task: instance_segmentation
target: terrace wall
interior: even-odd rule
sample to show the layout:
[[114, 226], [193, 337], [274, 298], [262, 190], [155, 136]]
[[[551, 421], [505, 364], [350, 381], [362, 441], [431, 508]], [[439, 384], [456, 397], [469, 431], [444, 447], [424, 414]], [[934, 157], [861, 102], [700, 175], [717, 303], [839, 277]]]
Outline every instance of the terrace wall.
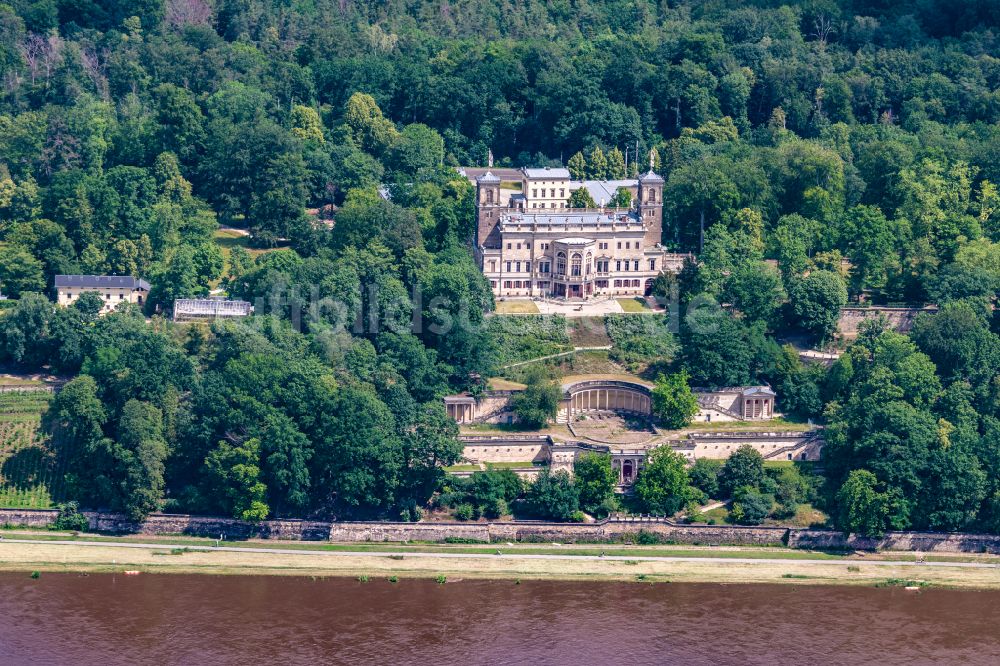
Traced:
[[[571, 524], [536, 522], [454, 523], [332, 522], [293, 520], [276, 520], [253, 524], [227, 518], [163, 514], [154, 514], [141, 524], [136, 524], [115, 513], [85, 512], [93, 530], [104, 532], [158, 535], [185, 535], [234, 540], [249, 538], [349, 542], [396, 542], [413, 541], [440, 542], [459, 539], [486, 542], [536, 542], [581, 543], [634, 542], [641, 531], [656, 534], [665, 542], [682, 544], [784, 546], [807, 549], [841, 549], [1000, 554], [1000, 535], [920, 532], [891, 532], [879, 539], [844, 535], [838, 531], [764, 526], [757, 527], [682, 525], [663, 519], [636, 517], [615, 518], [588, 524]], [[55, 510], [0, 509], [0, 524], [44, 529], [57, 517]]]

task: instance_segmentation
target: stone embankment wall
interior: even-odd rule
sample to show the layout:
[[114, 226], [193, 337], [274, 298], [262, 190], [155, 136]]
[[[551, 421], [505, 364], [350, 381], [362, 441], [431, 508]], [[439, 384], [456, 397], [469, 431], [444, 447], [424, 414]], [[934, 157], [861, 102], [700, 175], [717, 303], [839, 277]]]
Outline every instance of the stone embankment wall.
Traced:
[[897, 308], [872, 306], [874, 307], [852, 307], [842, 308], [838, 322], [838, 330], [841, 335], [852, 337], [857, 335], [859, 324], [866, 319], [875, 317], [881, 314], [886, 316], [892, 329], [898, 332], [904, 333], [910, 330], [917, 315], [922, 312], [936, 312], [937, 308], [932, 307], [924, 308]]
[[[455, 523], [334, 522], [277, 520], [253, 524], [226, 518], [162, 514], [154, 514], [141, 524], [136, 524], [117, 514], [84, 512], [94, 531], [159, 535], [185, 535], [234, 540], [249, 538], [347, 542], [382, 542], [468, 540], [487, 542], [632, 542], [640, 531], [655, 533], [665, 542], [684, 544], [784, 546], [807, 549], [841, 549], [938, 552], [1000, 553], [1000, 535], [917, 532], [891, 532], [879, 539], [843, 535], [838, 531], [761, 526], [757, 527], [682, 525], [660, 519], [622, 518], [587, 524], [569, 524], [534, 522]], [[0, 509], [0, 524], [44, 528], [56, 519], [57, 511]]]

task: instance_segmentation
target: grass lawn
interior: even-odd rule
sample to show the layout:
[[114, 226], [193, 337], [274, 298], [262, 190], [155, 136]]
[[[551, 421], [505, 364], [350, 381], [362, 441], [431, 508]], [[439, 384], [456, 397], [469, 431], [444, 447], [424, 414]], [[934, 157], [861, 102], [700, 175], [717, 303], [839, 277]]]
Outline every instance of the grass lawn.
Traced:
[[825, 524], [829, 517], [823, 512], [817, 509], [810, 504], [800, 504], [797, 508], [796, 513], [791, 522], [794, 524], [806, 527], [818, 524]]
[[577, 374], [572, 374], [562, 377], [561, 383], [566, 384], [579, 381], [600, 380], [614, 380], [631, 382], [640, 384], [651, 388], [653, 384], [639, 377], [630, 374], [620, 373]]
[[[560, 366], [564, 375], [563, 382], [567, 381], [568, 377], [576, 375], [595, 375], [610, 376], [621, 375], [626, 372], [625, 368], [610, 359], [608, 351], [592, 351], [580, 352], [569, 357]], [[631, 381], [640, 381], [633, 376]]]
[[609, 346], [613, 343], [607, 333], [604, 317], [577, 317], [566, 320], [570, 341], [575, 346], [586, 347]]
[[535, 314], [539, 313], [539, 309], [533, 301], [527, 300], [509, 300], [505, 301], [498, 301], [496, 304], [496, 314]]
[[521, 390], [527, 387], [525, 384], [513, 381], [500, 377], [495, 377], [488, 380], [488, 386], [493, 390], [501, 391], [506, 390]]
[[714, 521], [714, 524], [725, 525], [730, 524], [729, 519], [730, 513], [727, 507], [723, 506], [705, 512], [702, 514], [704, 522], [710, 522]]
[[[213, 233], [214, 242], [219, 246], [222, 251], [224, 259], [224, 264], [223, 275], [228, 274], [229, 268], [229, 257], [233, 248], [240, 247], [248, 251], [252, 257], [271, 251], [270, 249], [252, 248], [249, 243], [249, 237], [231, 229], [218, 229]], [[220, 281], [215, 281], [210, 285], [214, 288], [217, 287]]]
[[817, 428], [814, 424], [787, 421], [779, 418], [766, 421], [740, 421], [718, 422], [695, 422], [684, 430], [695, 432], [728, 431], [762, 431], [766, 432], [777, 431], [807, 432]]
[[574, 437], [565, 424], [558, 424], [550, 423], [544, 428], [536, 430], [527, 429], [516, 423], [511, 424], [505, 423], [465, 423], [460, 425], [460, 434], [467, 435], [492, 435], [499, 436], [504, 434], [551, 435], [566, 438]]
[[644, 299], [638, 297], [629, 299], [622, 298], [620, 299], [616, 299], [621, 306], [624, 312], [628, 313], [632, 313], [650, 311], [648, 304]]
[[442, 468], [446, 473], [460, 472], [479, 471], [483, 468], [478, 464], [459, 464], [448, 466]]
[[8, 375], [0, 375], [0, 386], [15, 386], [19, 387], [24, 386], [43, 386], [45, 383], [39, 380], [21, 377], [16, 377]]

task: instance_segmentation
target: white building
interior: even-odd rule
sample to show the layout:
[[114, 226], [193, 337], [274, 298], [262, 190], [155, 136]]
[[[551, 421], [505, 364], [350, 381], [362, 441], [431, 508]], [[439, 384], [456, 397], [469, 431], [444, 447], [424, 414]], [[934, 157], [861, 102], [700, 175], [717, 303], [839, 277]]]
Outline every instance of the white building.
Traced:
[[686, 256], [667, 253], [661, 246], [663, 178], [651, 170], [635, 180], [635, 205], [627, 209], [572, 209], [567, 207], [571, 190], [585, 186], [593, 193], [609, 192], [609, 197], [601, 196], [598, 202], [606, 204], [619, 182], [572, 182], [566, 169], [556, 168], [526, 169], [523, 173], [521, 196], [512, 197], [505, 205], [501, 203], [500, 179], [489, 170], [477, 178], [477, 213], [476, 258], [497, 297], [551, 297], [584, 299], [599, 295], [641, 295], [650, 293], [655, 277], [664, 270], [679, 271]]
[[64, 306], [68, 306], [75, 302], [84, 293], [97, 293], [104, 301], [101, 313], [112, 312], [119, 303], [126, 302], [142, 306], [148, 296], [151, 287], [147, 281], [130, 276], [61, 275], [55, 275], [54, 282], [57, 294], [57, 304]]

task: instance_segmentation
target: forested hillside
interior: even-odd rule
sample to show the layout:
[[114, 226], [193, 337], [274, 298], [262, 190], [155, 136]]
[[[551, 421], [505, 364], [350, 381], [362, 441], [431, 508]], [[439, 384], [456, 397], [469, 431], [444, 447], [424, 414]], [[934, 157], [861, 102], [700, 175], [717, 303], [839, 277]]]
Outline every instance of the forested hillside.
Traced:
[[[0, 7], [0, 292], [13, 298], [0, 321], [0, 360], [14, 368], [80, 375], [57, 396], [44, 422], [60, 455], [76, 470], [65, 482], [71, 498], [140, 515], [158, 507], [260, 518], [270, 515], [415, 516], [461, 451], [439, 401], [448, 390], [479, 389], [501, 359], [494, 336], [479, 325], [494, 301], [468, 250], [473, 226], [472, 188], [452, 167], [485, 163], [488, 149], [506, 166], [562, 164], [600, 178], [634, 171], [650, 152], [666, 181], [664, 245], [700, 257], [657, 288], [687, 304], [706, 297], [729, 307], [684, 320], [674, 361], [702, 386], [771, 381], [790, 412], [831, 423], [828, 502], [843, 525], [864, 514], [869, 532], [889, 526], [995, 530], [1000, 512], [1000, 400], [998, 320], [991, 309], [1000, 281], [1000, 8], [995, 0], [847, 0], [667, 2], [581, 1], [250, 2], [246, 0], [6, 0]], [[215, 327], [172, 327], [129, 310], [98, 319], [93, 301], [62, 310], [51, 304], [53, 274], [138, 274], [153, 284], [145, 315], [168, 312], [175, 298], [204, 295], [212, 288], [267, 305], [269, 316]], [[792, 332], [824, 341], [849, 296], [885, 303], [939, 304], [943, 311], [922, 318], [910, 339], [870, 328], [830, 373], [803, 366], [774, 340]], [[219, 225], [247, 230], [250, 247], [220, 243]]]

